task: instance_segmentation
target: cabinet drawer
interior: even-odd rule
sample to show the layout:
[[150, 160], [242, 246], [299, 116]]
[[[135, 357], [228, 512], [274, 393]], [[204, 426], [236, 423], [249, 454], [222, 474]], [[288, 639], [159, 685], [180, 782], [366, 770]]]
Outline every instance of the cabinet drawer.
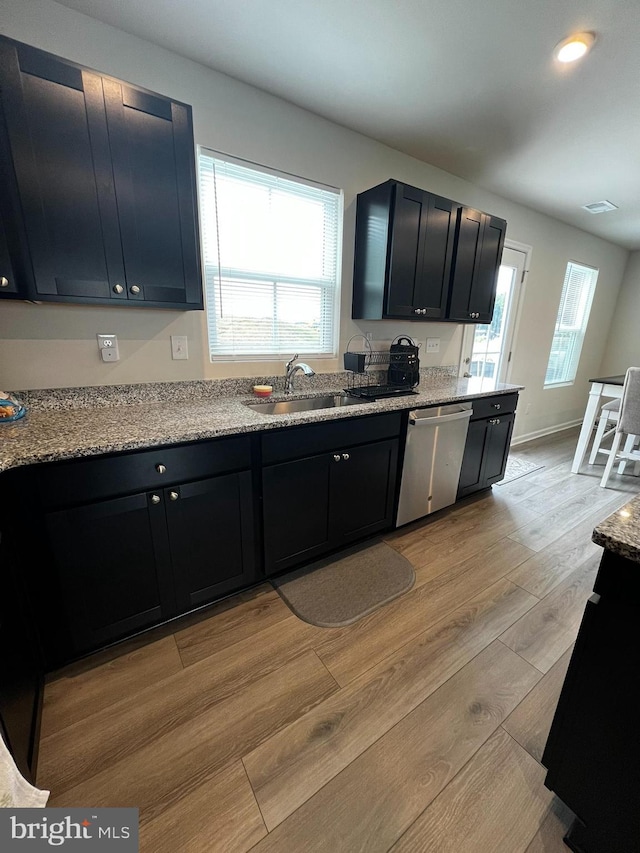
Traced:
[[[170, 484], [205, 478], [232, 471], [249, 468], [251, 464], [250, 438], [242, 436], [175, 446], [161, 446], [140, 452], [116, 454], [106, 457], [51, 464], [35, 472], [36, 486], [43, 505], [49, 509], [157, 488], [161, 489]], [[161, 465], [165, 470], [158, 470]]]
[[262, 455], [263, 465], [286, 461], [329, 451], [335, 449], [399, 436], [402, 418], [400, 411], [387, 414], [375, 415], [368, 417], [329, 422], [271, 432], [264, 435], [262, 441]]
[[518, 393], [498, 395], [481, 398], [471, 400], [473, 412], [471, 420], [496, 416], [515, 412], [518, 398]]

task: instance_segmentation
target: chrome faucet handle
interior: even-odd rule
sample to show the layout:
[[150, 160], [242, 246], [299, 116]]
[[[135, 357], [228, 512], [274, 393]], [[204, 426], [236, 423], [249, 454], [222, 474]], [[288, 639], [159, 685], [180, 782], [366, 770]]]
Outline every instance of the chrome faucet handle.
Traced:
[[286, 372], [288, 373], [290, 369], [298, 358], [300, 354], [296, 354], [292, 356], [292, 358], [286, 363], [285, 368]]

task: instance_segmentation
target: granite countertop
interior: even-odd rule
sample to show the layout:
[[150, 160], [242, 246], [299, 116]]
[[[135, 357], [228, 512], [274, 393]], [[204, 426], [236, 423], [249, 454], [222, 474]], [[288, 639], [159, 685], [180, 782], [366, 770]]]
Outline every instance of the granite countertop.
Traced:
[[[496, 383], [492, 380], [460, 379], [440, 367], [422, 371], [418, 394], [340, 407], [280, 415], [266, 415], [252, 410], [245, 404], [258, 402], [251, 392], [252, 385], [274, 381], [259, 378], [236, 380], [203, 380], [188, 382], [13, 392], [28, 410], [21, 420], [0, 425], [0, 471], [29, 464], [109, 453], [259, 431], [448, 403], [520, 390], [524, 386]], [[276, 383], [271, 400], [318, 396], [342, 391], [347, 385], [345, 374], [317, 374], [308, 382], [299, 381], [300, 391], [286, 398]]]
[[640, 496], [638, 496], [611, 515], [594, 528], [592, 540], [597, 544], [602, 546], [608, 550], [633, 561], [640, 562]]

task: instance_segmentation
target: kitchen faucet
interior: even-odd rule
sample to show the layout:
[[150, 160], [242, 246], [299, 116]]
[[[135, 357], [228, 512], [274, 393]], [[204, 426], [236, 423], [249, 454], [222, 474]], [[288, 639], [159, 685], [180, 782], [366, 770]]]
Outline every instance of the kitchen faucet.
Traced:
[[305, 363], [303, 362], [294, 363], [298, 357], [297, 353], [286, 363], [285, 370], [285, 381], [284, 394], [291, 394], [293, 391], [293, 379], [296, 372], [301, 371], [307, 376], [311, 376], [315, 375], [315, 371]]

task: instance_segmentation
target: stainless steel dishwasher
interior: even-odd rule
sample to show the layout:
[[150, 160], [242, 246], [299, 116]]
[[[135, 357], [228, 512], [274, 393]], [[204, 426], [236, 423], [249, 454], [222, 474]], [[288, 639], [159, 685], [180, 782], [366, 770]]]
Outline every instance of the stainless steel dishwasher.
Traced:
[[455, 502], [469, 421], [472, 413], [472, 404], [462, 403], [410, 411], [406, 445], [402, 471], [399, 502], [396, 523], [397, 527], [441, 509]]

